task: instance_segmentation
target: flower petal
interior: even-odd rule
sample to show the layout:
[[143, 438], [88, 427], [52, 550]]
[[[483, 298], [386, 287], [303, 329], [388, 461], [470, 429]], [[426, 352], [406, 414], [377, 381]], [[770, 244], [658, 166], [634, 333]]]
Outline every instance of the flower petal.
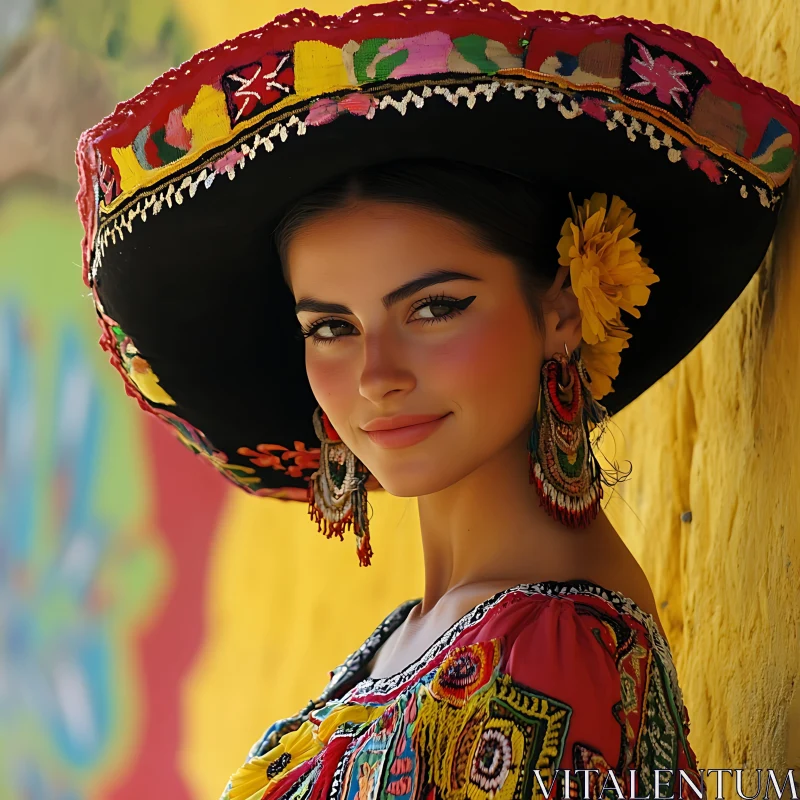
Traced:
[[620, 320], [620, 312], [624, 311], [637, 318], [642, 315], [637, 307], [647, 304], [650, 294], [648, 286], [660, 280], [641, 253], [641, 245], [631, 238], [640, 231], [635, 227], [636, 215], [619, 196], [613, 194], [609, 207], [607, 194], [595, 192], [577, 208], [572, 200], [573, 215], [564, 221], [558, 246], [559, 264], [570, 267], [570, 281], [581, 311], [582, 339], [586, 366], [592, 380], [592, 393], [598, 399], [612, 390], [611, 381], [618, 373], [622, 350], [626, 348], [631, 335]]

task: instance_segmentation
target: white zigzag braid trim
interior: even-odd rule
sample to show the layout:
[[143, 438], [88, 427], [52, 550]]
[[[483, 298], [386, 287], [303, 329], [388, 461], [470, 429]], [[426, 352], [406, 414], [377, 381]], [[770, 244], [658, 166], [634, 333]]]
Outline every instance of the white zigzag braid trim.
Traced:
[[[309, 126], [293, 113], [286, 123], [276, 122], [266, 135], [257, 131], [250, 141], [239, 143], [226, 153], [196, 168], [192, 174], [184, 176], [138, 200], [135, 206], [120, 213], [96, 234], [91, 272], [95, 280], [109, 242], [116, 245], [117, 235], [122, 241], [126, 232], [131, 233], [134, 220], [146, 221], [149, 212], [153, 215], [160, 213], [166, 204], [167, 208], [184, 203], [188, 189], [188, 198], [194, 198], [199, 188], [210, 189], [218, 176], [224, 174], [231, 180], [262, 152], [272, 153], [279, 142], [286, 142], [292, 130], [298, 136], [306, 135]], [[377, 111], [393, 108], [404, 116], [409, 108], [422, 109], [426, 100], [437, 94], [456, 108], [462, 100], [472, 110], [481, 96], [489, 103], [502, 87], [520, 101], [530, 94], [535, 98], [538, 110], [554, 104], [565, 119], [574, 119], [585, 113], [578, 102], [561, 91], [519, 82], [495, 80], [491, 82], [453, 88], [441, 85], [425, 85], [416, 90], [409, 88], [399, 100], [387, 92], [364, 116], [371, 120]], [[616, 108], [605, 124], [608, 131], [622, 128], [631, 142], [635, 142], [638, 136], [646, 136], [653, 151], [664, 149], [670, 163], [682, 162], [682, 150], [674, 146], [672, 135], [659, 132], [651, 122], [644, 125], [637, 117]], [[762, 206], [775, 210], [783, 194], [756, 185], [756, 193]], [[725, 183], [732, 175], [742, 181], [739, 194], [743, 198], [749, 198], [743, 175], [731, 165], [720, 178]]]

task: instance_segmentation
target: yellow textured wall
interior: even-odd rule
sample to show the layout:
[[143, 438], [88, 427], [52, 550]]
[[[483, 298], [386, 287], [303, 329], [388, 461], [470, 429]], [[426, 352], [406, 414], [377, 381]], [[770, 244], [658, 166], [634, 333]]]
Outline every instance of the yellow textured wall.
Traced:
[[[787, 203], [770, 258], [748, 289], [706, 340], [680, 365], [618, 417], [606, 450], [634, 463], [634, 475], [610, 501], [608, 512], [649, 577], [671, 645], [692, 722], [692, 742], [702, 767], [800, 769], [800, 422], [800, 194], [797, 188]], [[232, 493], [206, 600], [209, 637], [185, 690], [183, 768], [198, 797], [214, 797], [262, 729], [276, 718], [293, 713], [323, 686], [329, 670], [366, 636], [383, 615], [404, 600], [418, 595], [423, 584], [414, 502], [375, 494], [375, 566], [358, 570], [351, 543], [326, 542], [307, 519], [303, 506]], [[714, 41], [744, 73], [800, 100], [800, 2], [796, 0], [639, 1], [562, 2], [562, 10], [608, 16], [623, 14], [677, 26]], [[199, 45], [207, 46], [301, 4], [231, 0], [182, 0], [188, 24], [194, 27]], [[342, 12], [350, 3], [317, 1], [312, 7], [326, 13]], [[681, 514], [691, 511], [691, 522], [681, 522]]]
[[326, 540], [309, 519], [304, 504], [249, 496], [234, 489], [210, 558], [206, 645], [184, 690], [184, 747], [182, 757], [183, 773], [197, 798], [217, 798], [230, 774], [242, 763], [251, 745], [274, 720], [297, 713], [313, 697], [317, 697], [328, 680], [329, 672], [364, 641], [386, 614], [406, 600], [416, 597], [423, 581], [416, 501], [374, 491], [369, 499], [374, 511], [371, 527], [374, 554], [371, 567], [359, 567], [353, 536]]

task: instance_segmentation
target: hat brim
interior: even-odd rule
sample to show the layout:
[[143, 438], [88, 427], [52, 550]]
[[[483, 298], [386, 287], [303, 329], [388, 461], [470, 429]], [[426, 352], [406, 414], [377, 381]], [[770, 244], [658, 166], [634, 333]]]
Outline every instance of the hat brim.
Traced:
[[[316, 404], [305, 373], [303, 341], [270, 234], [289, 204], [317, 187], [356, 168], [395, 159], [444, 158], [504, 171], [531, 182], [569, 215], [568, 192], [579, 202], [598, 191], [619, 195], [636, 213], [637, 240], [659, 278], [641, 318], [625, 318], [632, 335], [612, 392], [602, 400], [611, 413], [620, 411], [671, 369], [701, 341], [741, 293], [761, 263], [773, 235], [781, 193], [771, 181], [687, 135], [687, 129], [665, 115], [647, 114], [597, 86], [567, 87], [563, 79], [519, 70], [504, 70], [492, 76], [440, 74], [362, 84], [358, 91], [375, 99], [370, 116], [342, 111], [324, 125], [302, 125], [315, 99], [263, 117], [182, 170], [134, 192], [99, 219], [91, 280], [106, 329], [115, 322], [171, 399], [168, 405], [143, 396], [140, 401], [177, 427], [180, 437], [243, 488], [256, 493], [303, 499], [318, 444], [311, 421]], [[149, 210], [145, 222], [125, 223], [143, 203]], [[689, 145], [700, 154], [691, 164], [680, 153]], [[553, 240], [553, 272], [557, 271], [557, 228]], [[173, 201], [153, 208], [154, 199], [171, 195]], [[349, 94], [344, 89], [328, 96], [339, 102]]]

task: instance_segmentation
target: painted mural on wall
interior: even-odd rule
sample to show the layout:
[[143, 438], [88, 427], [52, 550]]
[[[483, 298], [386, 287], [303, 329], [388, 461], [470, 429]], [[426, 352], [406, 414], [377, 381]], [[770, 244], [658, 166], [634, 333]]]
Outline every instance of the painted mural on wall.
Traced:
[[97, 340], [99, 333], [79, 280], [81, 232], [74, 206], [76, 182], [73, 148], [81, 130], [110, 111], [115, 103], [189, 53], [173, 4], [147, 0], [5, 0], [0, 5], [0, 796], [5, 800], [87, 800], [91, 798], [192, 797], [179, 769], [181, 684], [203, 638], [201, 596], [210, 544], [225, 488], [203, 483], [207, 472], [166, 432], [147, 425], [129, 399], [118, 391]]
[[[162, 582], [154, 540], [133, 543], [92, 503], [101, 462], [99, 444], [108, 417], [82, 334], [67, 322], [58, 330], [55, 364], [37, 357], [35, 320], [19, 306], [7, 302], [0, 307], [0, 796], [41, 800], [76, 800], [86, 796], [86, 785], [107, 758], [119, 731], [123, 692], [121, 662], [127, 661], [131, 632]], [[48, 409], [37, 401], [38, 371], [55, 368], [55, 383]]]

